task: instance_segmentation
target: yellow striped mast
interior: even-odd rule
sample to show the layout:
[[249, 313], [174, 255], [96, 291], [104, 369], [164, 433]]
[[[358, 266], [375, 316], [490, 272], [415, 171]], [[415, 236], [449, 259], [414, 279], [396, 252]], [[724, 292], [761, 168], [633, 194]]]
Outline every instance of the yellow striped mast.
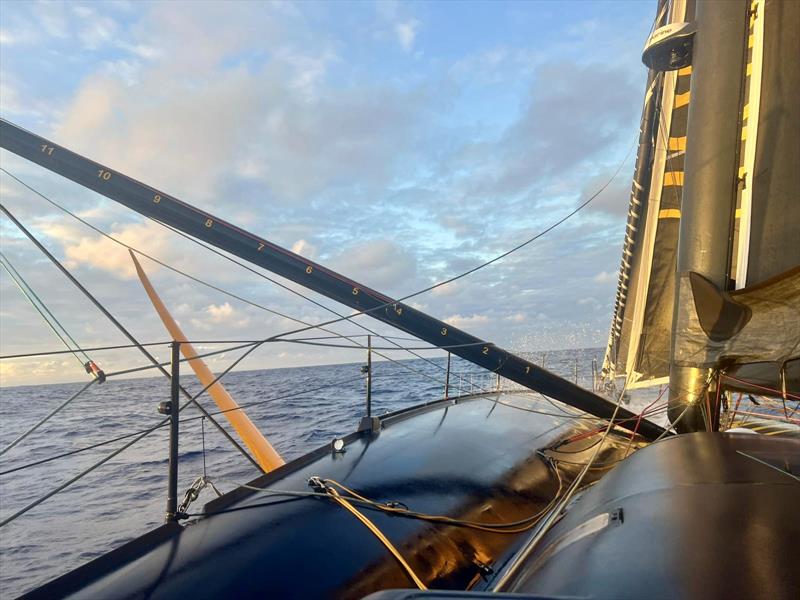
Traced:
[[215, 375], [198, 355], [158, 295], [133, 252], [129, 250], [140, 280], [157, 313], [174, 341], [180, 342], [180, 351], [203, 386], [208, 388], [208, 393], [225, 416], [238, 435], [254, 456], [266, 473], [286, 463], [282, 458], [226, 390], [221, 382], [215, 381]]

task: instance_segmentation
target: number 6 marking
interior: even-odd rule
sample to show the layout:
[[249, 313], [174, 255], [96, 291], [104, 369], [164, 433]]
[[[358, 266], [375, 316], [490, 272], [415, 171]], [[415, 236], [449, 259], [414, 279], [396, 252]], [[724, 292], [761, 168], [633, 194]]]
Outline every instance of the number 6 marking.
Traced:
[[307, 274], [311, 274], [313, 271], [313, 269], [311, 265], [308, 265], [305, 270], [305, 271]]

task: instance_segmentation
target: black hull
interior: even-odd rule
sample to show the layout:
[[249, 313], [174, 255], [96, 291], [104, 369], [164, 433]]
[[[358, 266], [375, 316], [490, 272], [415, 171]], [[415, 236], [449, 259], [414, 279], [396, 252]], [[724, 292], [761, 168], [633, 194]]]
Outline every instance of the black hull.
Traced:
[[[183, 527], [172, 524], [160, 528], [24, 596], [28, 598], [167, 598], [252, 597], [359, 598], [381, 589], [414, 587], [407, 574], [376, 537], [343, 508], [324, 498], [269, 497], [241, 487], [204, 507], [215, 515]], [[379, 434], [357, 433], [346, 438], [346, 453], [336, 454], [324, 447], [252, 482], [251, 486], [310, 492], [307, 481], [312, 475], [334, 479], [373, 499], [401, 502], [416, 511], [481, 522], [502, 523], [520, 520], [543, 510], [559, 491], [559, 477], [566, 486], [579, 469], [569, 463], [557, 472], [537, 451], [598, 422], [566, 412], [530, 394], [503, 394], [499, 403], [495, 394], [457, 401], [442, 401], [384, 417]], [[502, 534], [416, 520], [364, 509], [365, 513], [391, 540], [426, 584], [435, 588], [462, 589], [475, 586], [491, 573], [495, 561], [521, 544], [529, 533]], [[628, 438], [616, 438], [603, 458], [626, 449]], [[506, 402], [542, 412], [531, 412], [506, 406]], [[570, 460], [585, 459], [588, 454], [570, 455]]]

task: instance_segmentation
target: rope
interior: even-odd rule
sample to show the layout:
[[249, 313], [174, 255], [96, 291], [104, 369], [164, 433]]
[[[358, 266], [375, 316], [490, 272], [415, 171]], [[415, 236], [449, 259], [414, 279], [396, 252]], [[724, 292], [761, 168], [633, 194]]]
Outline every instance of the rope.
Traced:
[[[729, 375], [723, 373], [721, 376], [723, 378], [750, 386], [754, 388], [774, 393], [776, 395], [783, 395], [784, 391], [771, 388], [756, 384], [752, 382], [736, 378]], [[786, 397], [795, 400], [800, 400], [800, 395], [795, 394], [787, 391], [785, 393]]]
[[[595, 461], [604, 442], [611, 430], [629, 382], [627, 377], [620, 393], [613, 413], [599, 444], [595, 448], [593, 453], [589, 460], [570, 485], [563, 497], [544, 522], [541, 527], [533, 537], [517, 555], [502, 577], [494, 584], [493, 591], [502, 591], [505, 585], [519, 566], [531, 553], [538, 545], [541, 540], [560, 517], [562, 511], [579, 488], [583, 480]], [[666, 434], [666, 429], [662, 435]]]
[[335, 488], [328, 486], [323, 486], [330, 497], [338, 504], [344, 508], [359, 520], [389, 551], [403, 568], [414, 583], [421, 590], [426, 590], [427, 586], [423, 582], [393, 544], [380, 530], [373, 522], [351, 504], [348, 500], [341, 496]]

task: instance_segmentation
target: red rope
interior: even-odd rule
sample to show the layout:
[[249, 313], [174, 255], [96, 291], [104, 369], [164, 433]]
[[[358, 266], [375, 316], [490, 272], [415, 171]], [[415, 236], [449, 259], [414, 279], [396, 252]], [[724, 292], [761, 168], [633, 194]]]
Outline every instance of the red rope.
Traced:
[[[724, 374], [722, 374], [722, 377], [734, 381], [759, 389], [771, 392], [777, 395], [783, 395], [783, 391], [759, 385], [749, 381], [743, 380]], [[787, 391], [786, 393], [786, 397], [791, 398], [795, 400], [800, 400], [800, 395], [794, 394]]]

